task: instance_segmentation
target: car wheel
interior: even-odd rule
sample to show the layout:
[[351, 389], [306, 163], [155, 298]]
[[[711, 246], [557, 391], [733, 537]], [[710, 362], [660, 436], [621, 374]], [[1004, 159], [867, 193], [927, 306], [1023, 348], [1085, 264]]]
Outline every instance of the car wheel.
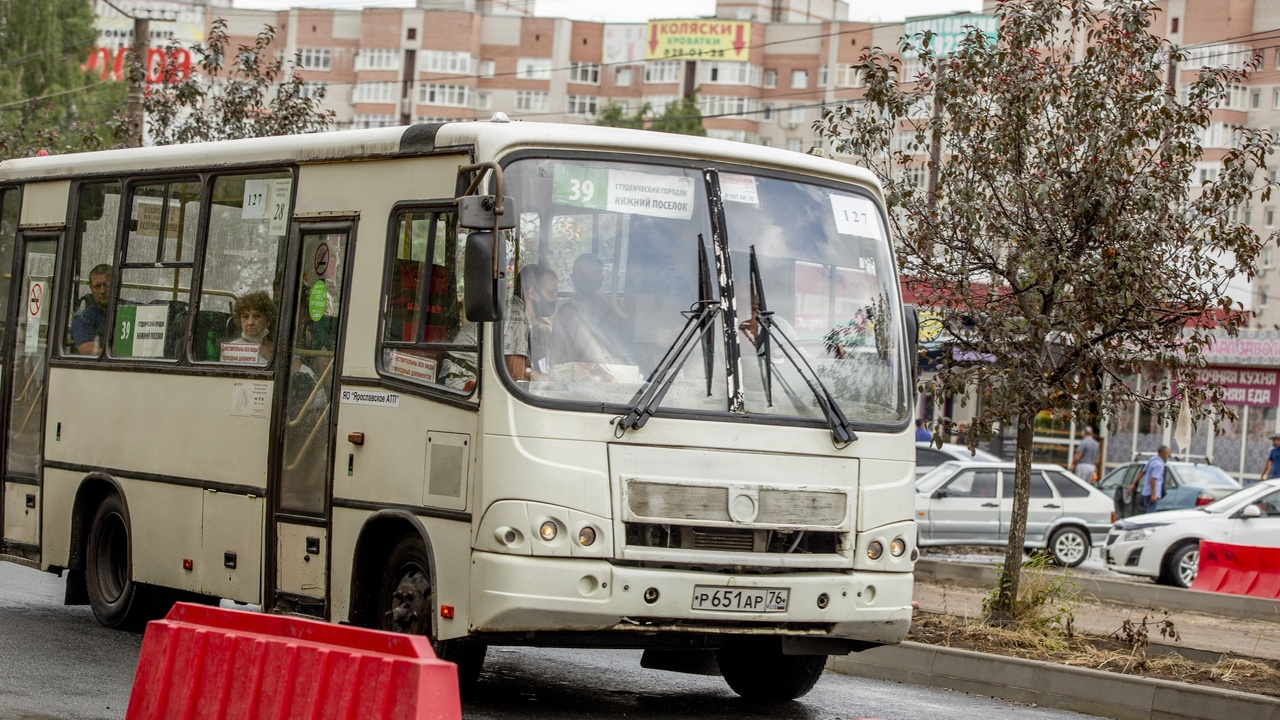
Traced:
[[1088, 555], [1090, 548], [1090, 539], [1083, 531], [1076, 527], [1069, 526], [1056, 530], [1050, 539], [1048, 548], [1054, 563], [1063, 567], [1075, 567], [1081, 564]]
[[1195, 580], [1198, 571], [1199, 551], [1199, 542], [1188, 542], [1177, 547], [1167, 556], [1165, 578], [1169, 584], [1179, 587], [1189, 588]]

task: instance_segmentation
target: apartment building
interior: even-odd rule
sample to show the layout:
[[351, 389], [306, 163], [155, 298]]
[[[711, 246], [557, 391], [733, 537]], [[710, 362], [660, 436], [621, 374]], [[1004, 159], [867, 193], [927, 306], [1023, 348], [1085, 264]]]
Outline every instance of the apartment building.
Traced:
[[[822, 144], [811, 127], [826, 106], [856, 100], [862, 93], [853, 65], [865, 46], [894, 47], [905, 25], [848, 22], [849, 6], [844, 0], [719, 0], [714, 18], [741, 24], [744, 40], [737, 56], [644, 60], [652, 28], [643, 24], [589, 22], [533, 16], [533, 0], [419, 0], [414, 8], [247, 10], [230, 0], [98, 0], [102, 45], [90, 59], [115, 55], [131, 42], [131, 23], [119, 12], [150, 15], [152, 46], [200, 40], [215, 17], [225, 18], [234, 41], [248, 43], [268, 23], [277, 29], [276, 52], [287, 57], [299, 52], [308, 92], [325, 87], [324, 105], [336, 113], [338, 127], [364, 127], [486, 118], [499, 110], [516, 120], [591, 123], [606, 104], [619, 103], [632, 113], [647, 104], [654, 112], [697, 89], [706, 130], [713, 137], [806, 151]], [[1234, 88], [1203, 138], [1205, 152], [1195, 180], [1212, 179], [1233, 133], [1243, 127], [1280, 128], [1280, 3], [1264, 0], [1162, 0], [1154, 30], [1192, 53], [1177, 77], [1184, 88], [1202, 64], [1241, 63], [1256, 52], [1263, 56], [1263, 66], [1246, 83]], [[1264, 250], [1253, 286], [1236, 288], [1234, 294], [1256, 312], [1255, 328], [1280, 331], [1280, 247]], [[1237, 209], [1242, 219], [1264, 236], [1280, 229], [1280, 196]]]

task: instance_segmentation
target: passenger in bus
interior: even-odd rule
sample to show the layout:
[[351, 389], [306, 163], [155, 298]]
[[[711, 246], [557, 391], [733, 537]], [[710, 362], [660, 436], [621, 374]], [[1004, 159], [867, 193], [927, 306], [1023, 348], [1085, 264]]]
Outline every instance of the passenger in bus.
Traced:
[[507, 317], [504, 327], [504, 356], [508, 371], [516, 381], [549, 380], [550, 368], [548, 353], [552, 333], [550, 317], [555, 314], [558, 297], [558, 279], [554, 271], [543, 265], [529, 264], [520, 269], [513, 286], [514, 294], [507, 310]]
[[111, 266], [107, 264], [99, 264], [91, 269], [89, 275], [90, 296], [84, 308], [74, 316], [71, 329], [72, 341], [77, 353], [83, 355], [100, 355], [107, 336], [107, 317], [106, 313], [110, 292]]
[[269, 294], [263, 291], [256, 291], [237, 298], [232, 311], [240, 329], [240, 334], [235, 343], [256, 345], [258, 349], [258, 364], [268, 364], [273, 356], [275, 340], [272, 331], [276, 317], [276, 306]]
[[[603, 291], [604, 264], [596, 255], [585, 253], [575, 259], [572, 271], [573, 295], [557, 309], [550, 355], [552, 366], [568, 363], [625, 363], [628, 356], [620, 339], [627, 317], [611, 297]], [[613, 379], [593, 375], [592, 379]]]

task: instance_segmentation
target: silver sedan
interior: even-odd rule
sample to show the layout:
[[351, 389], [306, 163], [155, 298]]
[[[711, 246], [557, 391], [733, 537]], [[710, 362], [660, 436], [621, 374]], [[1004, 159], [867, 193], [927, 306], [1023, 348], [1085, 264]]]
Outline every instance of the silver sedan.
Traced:
[[[1003, 462], [947, 462], [917, 480], [916, 513], [919, 546], [968, 545], [1007, 545], [1013, 502], [1014, 464]], [[1034, 464], [1032, 470], [1025, 544], [1028, 551], [1046, 549], [1055, 563], [1067, 567], [1078, 566], [1087, 556], [1092, 546], [1103, 542], [1114, 518], [1114, 503], [1109, 497], [1058, 465]]]

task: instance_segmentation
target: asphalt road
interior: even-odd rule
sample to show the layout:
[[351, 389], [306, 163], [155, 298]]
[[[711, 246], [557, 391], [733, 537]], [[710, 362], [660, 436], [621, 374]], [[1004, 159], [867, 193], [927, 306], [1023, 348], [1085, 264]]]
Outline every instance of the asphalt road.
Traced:
[[[1091, 716], [916, 686], [827, 674], [810, 694], [796, 702], [763, 707], [738, 698], [719, 678], [685, 675], [641, 669], [638, 651], [594, 651], [515, 648], [493, 648], [474, 697], [464, 703], [463, 714], [469, 720], [519, 720], [628, 717], [642, 719], [727, 718], [746, 720], [757, 718], [918, 720], [944, 718], [951, 720], [1085, 720]], [[88, 608], [62, 606], [63, 581], [54, 576], [8, 563], [0, 563], [0, 720], [119, 720], [124, 717], [142, 635], [99, 627]]]

